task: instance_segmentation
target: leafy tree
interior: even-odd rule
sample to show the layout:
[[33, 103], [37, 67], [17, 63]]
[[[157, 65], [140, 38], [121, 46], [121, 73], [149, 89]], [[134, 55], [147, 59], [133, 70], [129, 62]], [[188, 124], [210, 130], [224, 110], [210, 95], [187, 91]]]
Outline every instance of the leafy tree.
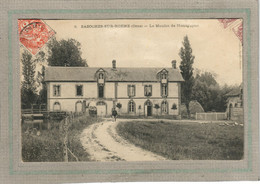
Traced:
[[172, 110], [176, 110], [177, 109], [177, 105], [174, 103], [171, 108]]
[[198, 73], [195, 78], [194, 83], [192, 90], [192, 98], [193, 100], [197, 100], [202, 106], [205, 111], [211, 111], [224, 112], [226, 109], [226, 102], [227, 98], [226, 94], [236, 88], [235, 86], [231, 86], [225, 85], [221, 87], [217, 82], [215, 78], [215, 75], [209, 72], [205, 72], [203, 73]]
[[122, 104], [121, 103], [117, 103], [116, 106], [119, 110], [119, 112], [122, 107]]
[[158, 109], [160, 108], [159, 104], [155, 104], [154, 107], [156, 110], [157, 116], [158, 118]]
[[189, 41], [188, 36], [186, 36], [184, 37], [183, 46], [180, 50], [179, 55], [181, 59], [180, 69], [181, 71], [182, 76], [185, 81], [182, 83], [181, 88], [181, 94], [182, 102], [186, 104], [185, 105], [187, 109], [188, 116], [190, 117], [189, 102], [191, 101], [192, 89], [194, 83], [193, 70], [193, 65], [195, 57], [192, 54], [192, 49]]
[[77, 41], [75, 39], [71, 39], [58, 41], [55, 39], [54, 39], [50, 41], [48, 45], [48, 52], [49, 56], [47, 60], [49, 66], [72, 66], [70, 67], [79, 66], [87, 66], [87, 64], [86, 60], [82, 59], [81, 54], [82, 54], [81, 49], [81, 44]]
[[35, 66], [36, 68], [34, 61], [32, 60], [32, 56], [28, 51], [24, 51], [22, 54], [22, 58], [21, 61], [23, 66], [22, 67], [23, 80], [21, 84], [21, 100], [23, 108], [31, 108], [31, 104], [35, 103], [35, 101], [37, 97], [36, 82], [34, 76], [35, 78]]

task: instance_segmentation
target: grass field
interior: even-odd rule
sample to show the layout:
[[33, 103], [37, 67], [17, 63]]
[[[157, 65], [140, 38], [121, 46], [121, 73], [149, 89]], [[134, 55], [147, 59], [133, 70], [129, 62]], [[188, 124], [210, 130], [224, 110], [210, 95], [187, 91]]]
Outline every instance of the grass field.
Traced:
[[[26, 132], [28, 125], [26, 124], [22, 124], [22, 158], [24, 162], [63, 162], [64, 160], [63, 151], [63, 147], [64, 135], [60, 129], [60, 122], [52, 122], [51, 130], [45, 128], [42, 130], [40, 136], [32, 133], [28, 134]], [[92, 124], [100, 120], [92, 117], [87, 116], [83, 116], [75, 118], [74, 121], [69, 124], [68, 135], [68, 147], [72, 152], [78, 159], [80, 161], [90, 161], [89, 156], [83, 148], [80, 141], [80, 135], [83, 129]], [[68, 155], [69, 161], [76, 161], [75, 157], [73, 157], [69, 152]]]
[[239, 126], [229, 126], [225, 125], [221, 126], [220, 123], [212, 123], [202, 124], [195, 122], [177, 122], [151, 121], [133, 121], [131, 122], [122, 122], [117, 127], [117, 132], [123, 137], [137, 146], [138, 146], [163, 156], [169, 159], [176, 160], [239, 160], [243, 158], [243, 127]]

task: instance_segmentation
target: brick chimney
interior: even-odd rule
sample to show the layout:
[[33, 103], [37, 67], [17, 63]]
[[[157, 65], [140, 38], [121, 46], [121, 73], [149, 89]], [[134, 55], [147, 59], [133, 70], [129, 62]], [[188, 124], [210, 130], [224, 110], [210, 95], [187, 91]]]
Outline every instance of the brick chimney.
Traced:
[[116, 69], [116, 60], [113, 60], [112, 63], [112, 68], [115, 69]]
[[176, 69], [176, 60], [173, 60], [172, 63], [172, 68], [175, 69]]

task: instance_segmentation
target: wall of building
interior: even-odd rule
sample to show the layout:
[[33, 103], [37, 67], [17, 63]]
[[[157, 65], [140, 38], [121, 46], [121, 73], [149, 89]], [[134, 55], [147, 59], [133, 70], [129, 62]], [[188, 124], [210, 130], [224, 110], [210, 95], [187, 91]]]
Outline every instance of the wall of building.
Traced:
[[[122, 105], [121, 109], [118, 109], [119, 113], [119, 114], [126, 115], [126, 114], [133, 115], [147, 115], [145, 112], [145, 103], [148, 99], [143, 99], [134, 98], [130, 99], [119, 99], [118, 98], [117, 103], [121, 103]], [[168, 107], [168, 114], [171, 115], [176, 115], [180, 114], [178, 112], [179, 106], [178, 107], [179, 102], [179, 99], [167, 99]], [[158, 115], [163, 115], [161, 111], [161, 104], [163, 101], [163, 99], [149, 99], [151, 101], [152, 105], [152, 115], [157, 115], [158, 112]], [[133, 113], [129, 114], [129, 103], [131, 100], [134, 101], [135, 105], [135, 113]], [[177, 108], [176, 110], [172, 110], [171, 108], [173, 104], [176, 104]], [[159, 104], [160, 107], [157, 112], [157, 110], [154, 107], [155, 104]]]
[[[98, 99], [98, 87], [96, 82], [51, 82], [47, 84], [48, 98], [48, 110], [52, 111], [54, 110], [53, 106], [55, 102], [59, 103], [62, 111], [76, 111], [76, 103], [79, 102], [88, 106], [90, 104], [95, 104], [100, 101], [104, 101], [106, 105], [106, 114], [111, 116], [111, 111], [115, 103], [121, 103], [122, 107], [119, 113], [128, 114], [128, 104], [130, 100], [128, 93], [128, 85], [135, 85], [136, 92], [134, 97], [131, 97], [135, 104], [135, 113], [132, 113], [132, 115], [145, 115], [145, 109], [144, 104], [149, 98], [153, 105], [152, 114], [156, 115], [158, 111], [154, 108], [154, 104], [159, 104], [158, 114], [161, 115], [161, 104], [164, 99], [161, 96], [161, 84], [158, 82], [137, 82], [133, 83], [129, 82], [118, 82], [117, 87], [117, 100], [116, 97], [116, 91], [115, 93], [116, 86], [114, 82], [106, 82], [104, 90], [104, 99]], [[178, 115], [180, 107], [180, 96], [179, 83], [173, 82], [168, 83], [168, 95], [165, 99], [168, 103], [168, 114], [173, 115]], [[144, 85], [152, 85], [152, 96], [148, 97], [144, 96]], [[53, 96], [53, 85], [60, 85], [60, 96]], [[76, 85], [83, 85], [83, 96], [77, 96], [76, 94]], [[176, 110], [172, 110], [171, 108], [173, 104], [176, 104], [177, 108]], [[138, 109], [140, 105], [141, 109]], [[80, 106], [78, 103], [78, 107]], [[102, 109], [103, 107], [99, 108]]]

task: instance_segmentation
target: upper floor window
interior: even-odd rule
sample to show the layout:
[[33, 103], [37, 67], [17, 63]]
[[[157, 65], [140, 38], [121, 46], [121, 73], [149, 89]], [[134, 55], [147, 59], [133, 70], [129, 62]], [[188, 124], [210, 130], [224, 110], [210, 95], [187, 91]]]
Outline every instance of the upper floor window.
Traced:
[[162, 84], [161, 87], [161, 96], [166, 97], [164, 96], [168, 96], [168, 85], [166, 84]]
[[104, 98], [104, 85], [98, 85], [98, 97], [100, 98]]
[[152, 96], [152, 85], [145, 85], [144, 88], [144, 95], [147, 96]]
[[135, 85], [128, 85], [128, 96], [131, 97], [135, 96]]
[[83, 96], [83, 85], [76, 85], [76, 96]]
[[60, 96], [60, 92], [61, 94], [60, 90], [61, 91], [60, 89], [60, 85], [53, 85], [53, 96]]

